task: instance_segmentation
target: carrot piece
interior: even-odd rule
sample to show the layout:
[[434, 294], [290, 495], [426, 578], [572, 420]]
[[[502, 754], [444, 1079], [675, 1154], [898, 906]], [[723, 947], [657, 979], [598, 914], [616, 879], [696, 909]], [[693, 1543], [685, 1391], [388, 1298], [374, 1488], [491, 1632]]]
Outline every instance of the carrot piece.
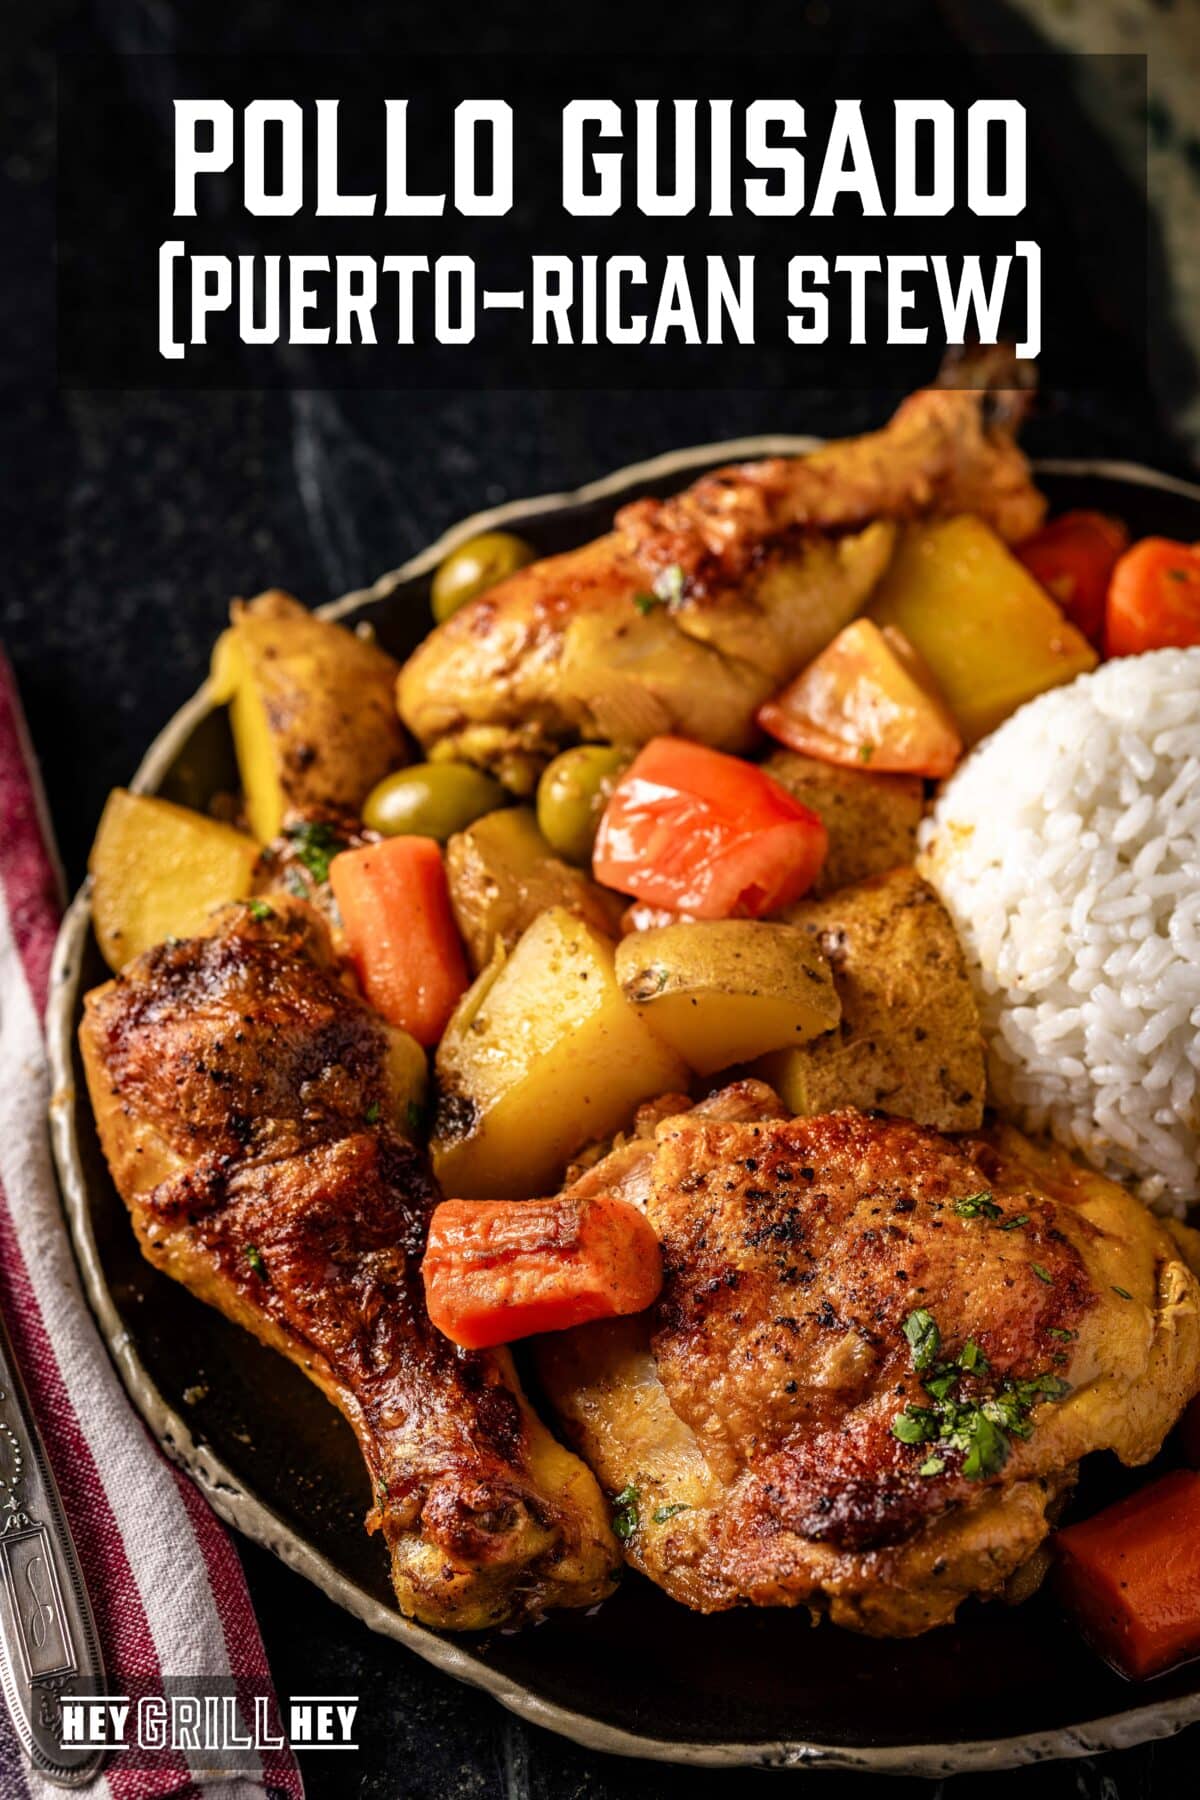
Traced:
[[425, 1047], [436, 1043], [470, 979], [453, 916], [440, 846], [432, 838], [401, 836], [337, 855], [330, 864], [330, 884], [341, 915], [351, 955], [369, 1002], [390, 1022], [405, 1029]]
[[1155, 648], [1200, 646], [1200, 547], [1158, 537], [1141, 539], [1116, 564], [1108, 591], [1106, 619], [1106, 646], [1108, 656], [1136, 654]]
[[1068, 511], [1016, 547], [1015, 554], [1062, 608], [1066, 615], [1097, 649], [1102, 648], [1106, 597], [1113, 568], [1129, 544], [1129, 533], [1121, 522], [1106, 515], [1087, 511]]
[[1056, 1585], [1090, 1642], [1107, 1661], [1131, 1679], [1143, 1680], [1200, 1653], [1200, 1473], [1178, 1469], [1095, 1516], [1059, 1533], [1055, 1541], [1057, 1556]]
[[563, 1196], [526, 1201], [449, 1200], [437, 1206], [432, 1216], [422, 1270], [429, 1316], [437, 1328], [463, 1348], [478, 1349], [603, 1318], [639, 1312], [655, 1300], [663, 1278], [657, 1237], [643, 1215], [627, 1201], [601, 1194], [584, 1199]]

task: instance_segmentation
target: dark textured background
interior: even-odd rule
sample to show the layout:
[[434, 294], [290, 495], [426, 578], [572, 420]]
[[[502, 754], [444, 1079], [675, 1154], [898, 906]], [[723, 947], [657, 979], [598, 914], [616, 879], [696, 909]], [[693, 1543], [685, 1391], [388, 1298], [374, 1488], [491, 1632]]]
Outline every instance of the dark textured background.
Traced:
[[[56, 45], [144, 50], [285, 45], [290, 49], [455, 48], [465, 35], [474, 50], [528, 41], [579, 49], [596, 30], [669, 51], [673, 38], [664, 14], [644, 5], [537, 19], [500, 0], [481, 18], [466, 8], [372, 4], [314, 12], [249, 1], [226, 30], [211, 9], [172, 8], [151, 0], [8, 8], [0, 184], [5, 270], [0, 309], [4, 535], [0, 574], [0, 634], [18, 672], [70, 882], [78, 880], [106, 789], [128, 778], [149, 739], [199, 681], [230, 596], [281, 583], [313, 604], [364, 583], [421, 548], [458, 517], [505, 498], [564, 488], [665, 448], [761, 430], [846, 431], [877, 421], [896, 395], [845, 395], [832, 369], [821, 393], [399, 394], [296, 393], [176, 396], [56, 392], [53, 361], [53, 53]], [[508, 1717], [492, 1701], [445, 1679], [393, 1644], [374, 1638], [272, 1558], [240, 1544], [279, 1689], [359, 1693], [361, 1758], [307, 1759], [309, 1794], [493, 1799], [734, 1795], [751, 1777], [628, 1763], [587, 1753]], [[838, 8], [765, 1], [752, 11], [693, 12], [680, 27], [694, 49], [735, 43], [750, 18], [756, 41], [819, 52], [833, 39], [861, 50], [949, 48], [957, 42], [1018, 48], [1028, 41], [1001, 8], [889, 0]], [[1162, 1800], [1195, 1790], [1194, 1737], [1096, 1760], [952, 1783], [955, 1800], [993, 1800], [1020, 1785], [1026, 1800]], [[1049, 453], [1118, 455], [1185, 470], [1186, 454], [1153, 404], [1130, 408], [1079, 392], [1055, 400], [1031, 430], [1032, 447]], [[1182, 401], [1192, 378], [1186, 355], [1158, 321], [1153, 344], [1160, 390]], [[629, 1645], [627, 1680], [650, 1687], [655, 1677]], [[858, 1778], [825, 1777], [852, 1800], [869, 1791]], [[888, 1789], [900, 1800], [931, 1788], [901, 1781]], [[793, 1792], [808, 1776], [759, 1776]]]

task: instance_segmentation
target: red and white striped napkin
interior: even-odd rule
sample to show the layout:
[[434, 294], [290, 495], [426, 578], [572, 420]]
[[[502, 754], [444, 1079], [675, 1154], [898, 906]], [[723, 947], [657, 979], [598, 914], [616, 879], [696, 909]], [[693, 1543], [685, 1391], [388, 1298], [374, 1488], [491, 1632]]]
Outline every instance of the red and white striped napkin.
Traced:
[[[91, 1597], [111, 1692], [155, 1691], [162, 1676], [236, 1677], [250, 1692], [271, 1693], [270, 1673], [240, 1564], [227, 1534], [195, 1487], [165, 1459], [132, 1409], [82, 1295], [55, 1184], [47, 1135], [48, 1075], [41, 1027], [59, 913], [61, 884], [11, 670], [0, 653], [0, 1301], [63, 1499]], [[89, 1792], [121, 1800], [202, 1793], [206, 1800], [245, 1800], [263, 1793], [300, 1800], [304, 1789], [291, 1752], [266, 1752], [252, 1775], [206, 1778], [203, 1754], [164, 1753], [154, 1768], [123, 1767], [118, 1755]], [[47, 1800], [60, 1791], [31, 1774], [0, 1706], [0, 1794], [7, 1800]]]

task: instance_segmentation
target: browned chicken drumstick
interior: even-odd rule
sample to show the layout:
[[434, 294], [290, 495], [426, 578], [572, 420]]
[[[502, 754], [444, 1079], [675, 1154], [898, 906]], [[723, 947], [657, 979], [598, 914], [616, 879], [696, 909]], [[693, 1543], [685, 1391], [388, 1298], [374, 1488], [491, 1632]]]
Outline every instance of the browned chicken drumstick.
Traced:
[[81, 1038], [89, 1090], [109, 1165], [148, 1260], [299, 1364], [345, 1415], [358, 1437], [376, 1497], [370, 1523], [384, 1533], [401, 1608], [430, 1624], [468, 1629], [535, 1615], [547, 1607], [590, 1604], [610, 1590], [619, 1558], [604, 1502], [589, 1470], [550, 1436], [527, 1404], [507, 1354], [460, 1351], [431, 1327], [418, 1271], [435, 1192], [423, 1156], [404, 1138], [390, 1028], [342, 984], [323, 921], [306, 904], [282, 898], [227, 909], [208, 936], [162, 945], [88, 997]]
[[1200, 1381], [1200, 1289], [1169, 1230], [1118, 1186], [1004, 1130], [952, 1141], [908, 1121], [850, 1112], [787, 1119], [770, 1088], [744, 1081], [690, 1111], [659, 1103], [637, 1136], [579, 1178], [575, 1192], [608, 1191], [643, 1207], [662, 1244], [665, 1286], [651, 1314], [589, 1325], [540, 1340], [539, 1375], [567, 1430], [626, 1513], [629, 1559], [682, 1603], [707, 1612], [737, 1604], [804, 1605], [867, 1633], [908, 1636], [950, 1619], [963, 1599], [1030, 1578], [1056, 1506], [1086, 1452], [1107, 1448], [1131, 1465], [1150, 1459]]
[[885, 429], [795, 458], [775, 458], [716, 471], [671, 500], [638, 500], [619, 511], [613, 532], [580, 549], [532, 564], [481, 595], [431, 634], [404, 666], [398, 681], [399, 713], [430, 755], [492, 766], [517, 789], [529, 786], [542, 761], [578, 737], [634, 746], [671, 731], [735, 753], [753, 746], [755, 709], [805, 665], [864, 605], [890, 558], [897, 521], [971, 511], [1012, 542], [1037, 529], [1045, 508], [1014, 437], [1028, 397], [1016, 388], [1017, 366], [1001, 352], [978, 371], [979, 388], [929, 388], [907, 398]]

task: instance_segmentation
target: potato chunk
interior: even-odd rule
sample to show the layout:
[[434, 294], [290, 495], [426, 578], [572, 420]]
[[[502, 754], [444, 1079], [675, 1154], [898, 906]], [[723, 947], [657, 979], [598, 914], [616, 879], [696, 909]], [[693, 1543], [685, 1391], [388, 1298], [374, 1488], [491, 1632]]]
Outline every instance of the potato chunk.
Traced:
[[876, 1108], [945, 1131], [974, 1130], [982, 1123], [985, 1083], [982, 1035], [961, 949], [951, 921], [934, 892], [913, 870], [899, 869], [884, 877], [840, 891], [824, 899], [798, 902], [788, 917], [807, 930], [829, 960], [842, 1011], [839, 1027], [799, 1048], [772, 1053], [756, 1062], [754, 1073], [774, 1087], [793, 1114], [812, 1115], [847, 1107]]
[[879, 625], [898, 625], [928, 666], [968, 745], [990, 732], [1025, 701], [1096, 666], [1097, 653], [992, 530], [976, 517], [965, 515], [911, 529], [901, 541], [872, 603], [871, 615]]
[[552, 907], [535, 918], [509, 956], [501, 949], [465, 995], [444, 1033], [435, 1061], [440, 1093], [432, 1146], [434, 1170], [448, 1198], [527, 1198], [553, 1192], [570, 1157], [584, 1144], [622, 1128], [641, 1101], [687, 1084], [684, 1063], [625, 1000], [615, 980], [613, 945], [600, 931], [563, 907]]
[[606, 935], [616, 936], [625, 901], [592, 881], [589, 876], [556, 856], [539, 829], [532, 808], [523, 806], [491, 812], [448, 840], [445, 857], [452, 907], [473, 971], [477, 973], [490, 961], [497, 943], [510, 950], [538, 914], [552, 906], [566, 906]]
[[915, 862], [917, 829], [923, 812], [924, 790], [920, 776], [854, 770], [782, 749], [768, 756], [762, 767], [793, 795], [822, 819], [829, 837], [826, 858], [810, 896], [815, 897]]
[[628, 935], [616, 950], [616, 977], [627, 999], [641, 1007], [650, 1024], [698, 1073], [706, 1074], [822, 1034], [835, 1025], [841, 1013], [828, 962], [804, 928], [786, 924], [740, 920], [683, 922]]
[[231, 704], [231, 721], [249, 824], [260, 842], [267, 843], [279, 834], [286, 811], [309, 813], [342, 808], [356, 813], [375, 784], [406, 757], [403, 733], [395, 711], [394, 690], [399, 665], [379, 647], [339, 625], [317, 618], [287, 594], [272, 590], [248, 602], [234, 601], [231, 625], [218, 640], [213, 657], [211, 684], [214, 701]]
[[109, 795], [89, 858], [94, 926], [102, 954], [115, 972], [140, 953], [170, 937], [186, 937], [200, 932], [212, 910], [250, 894], [258, 847], [249, 836], [187, 808], [117, 788]]

